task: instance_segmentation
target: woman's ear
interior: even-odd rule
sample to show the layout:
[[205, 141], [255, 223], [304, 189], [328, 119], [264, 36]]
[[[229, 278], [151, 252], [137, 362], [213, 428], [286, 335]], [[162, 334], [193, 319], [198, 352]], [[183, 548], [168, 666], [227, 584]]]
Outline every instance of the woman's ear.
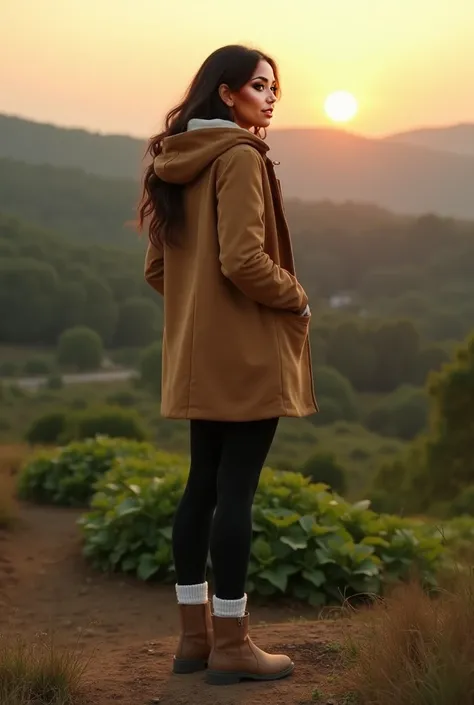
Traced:
[[234, 104], [233, 97], [232, 99], [232, 94], [229, 88], [226, 84], [221, 84], [219, 87], [219, 95], [221, 99], [227, 107], [232, 108]]

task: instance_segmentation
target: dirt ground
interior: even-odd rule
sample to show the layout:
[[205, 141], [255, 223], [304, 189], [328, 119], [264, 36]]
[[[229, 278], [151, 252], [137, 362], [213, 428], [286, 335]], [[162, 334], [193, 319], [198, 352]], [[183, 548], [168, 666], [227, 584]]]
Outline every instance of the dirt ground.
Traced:
[[315, 620], [315, 610], [297, 605], [250, 604], [253, 639], [264, 649], [287, 652], [296, 663], [295, 673], [288, 679], [274, 683], [242, 683], [237, 686], [213, 687], [205, 684], [203, 674], [176, 676], [171, 674], [171, 662], [178, 631], [178, 618], [173, 587], [144, 584], [137, 580], [99, 574], [88, 567], [81, 556], [80, 541], [75, 522], [78, 511], [22, 505], [19, 509], [19, 522], [13, 530], [0, 532], [0, 633], [17, 634], [33, 639], [40, 633], [53, 633], [58, 646], [79, 646], [90, 661], [87, 673], [86, 705], [111, 705], [119, 702], [125, 705], [147, 705], [153, 703], [164, 705], [265, 705], [303, 705], [315, 702], [326, 703], [329, 698], [317, 699], [316, 692], [330, 694], [332, 686], [341, 674], [340, 645], [347, 634], [358, 629], [357, 622], [339, 619]]

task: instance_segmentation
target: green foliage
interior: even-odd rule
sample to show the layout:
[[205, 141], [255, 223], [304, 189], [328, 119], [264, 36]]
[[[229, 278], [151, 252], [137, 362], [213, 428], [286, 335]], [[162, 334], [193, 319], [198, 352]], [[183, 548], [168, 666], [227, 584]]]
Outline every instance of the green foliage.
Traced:
[[147, 436], [142, 420], [136, 410], [126, 409], [105, 405], [101, 407], [91, 408], [86, 410], [73, 412], [68, 415], [65, 430], [61, 437], [61, 442], [68, 442], [72, 440], [81, 440], [101, 435], [113, 438], [122, 438], [143, 441]]
[[310, 419], [314, 424], [321, 425], [331, 423], [340, 420], [355, 421], [358, 417], [358, 411], [356, 398], [354, 390], [350, 382], [334, 368], [324, 366], [316, 368], [315, 373], [315, 385], [318, 402], [320, 406], [320, 413], [314, 416]]
[[429, 414], [429, 398], [424, 390], [405, 385], [400, 387], [394, 392], [384, 398], [372, 408], [366, 419], [366, 425], [369, 429], [382, 435], [392, 436], [408, 440], [413, 438], [426, 428]]
[[59, 339], [57, 355], [58, 355], [58, 361], [61, 365], [73, 367], [80, 371], [93, 370], [99, 368], [103, 357], [103, 345], [100, 336], [93, 330], [84, 326], [78, 326], [67, 330], [62, 333]]
[[160, 396], [161, 392], [162, 366], [162, 351], [160, 343], [154, 343], [144, 350], [142, 352], [139, 363], [140, 379], [141, 386], [148, 390], [155, 395]]
[[462, 489], [458, 496], [453, 501], [451, 507], [451, 512], [454, 516], [461, 515], [470, 515], [474, 517], [474, 484], [471, 484]]
[[142, 458], [155, 457], [155, 452], [152, 446], [134, 441], [99, 437], [72, 443], [67, 446], [48, 451], [41, 451], [33, 455], [26, 463], [20, 473], [18, 481], [18, 493], [21, 498], [38, 502], [58, 505], [83, 507], [87, 505], [92, 495], [96, 481], [104, 475], [116, 460], [119, 464], [125, 457]]
[[344, 494], [346, 490], [346, 482], [344, 469], [337, 461], [335, 456], [331, 453], [318, 452], [309, 457], [301, 469], [303, 475], [311, 478], [311, 481], [315, 483], [322, 483], [328, 485], [335, 493]]
[[149, 298], [134, 297], [123, 302], [119, 308], [119, 314], [117, 326], [115, 333], [115, 345], [120, 346], [144, 346], [148, 345], [158, 338], [160, 333], [161, 317], [160, 307]]
[[[265, 596], [285, 594], [318, 606], [356, 594], [381, 591], [383, 583], [403, 578], [416, 566], [426, 580], [432, 581], [441, 549], [440, 542], [421, 527], [394, 517], [374, 515], [365, 501], [352, 505], [326, 491], [325, 485], [311, 484], [309, 479], [293, 472], [276, 472], [266, 468], [262, 474], [254, 505], [253, 526], [254, 533], [247, 590]], [[132, 573], [145, 580], [152, 578], [170, 582], [175, 580], [171, 546], [172, 519], [185, 485], [187, 470], [179, 462], [148, 459], [125, 458], [113, 466], [98, 483], [89, 511], [80, 521], [84, 537], [84, 553], [99, 569]]]
[[130, 391], [119, 391], [108, 396], [106, 400], [108, 404], [115, 406], [128, 407], [132, 407], [136, 405], [138, 401], [137, 395]]
[[18, 366], [13, 361], [7, 360], [9, 361], [4, 361], [0, 363], [0, 377], [15, 377], [18, 372]]
[[28, 359], [24, 364], [22, 371], [24, 375], [28, 376], [29, 375], [48, 375], [51, 371], [51, 365], [48, 359], [39, 357]]
[[65, 430], [67, 421], [67, 414], [63, 411], [54, 411], [43, 415], [35, 420], [28, 429], [25, 435], [25, 439], [31, 444], [51, 444], [56, 443]]
[[61, 375], [56, 373], [51, 373], [53, 374], [48, 375], [46, 382], [46, 388], [52, 390], [57, 390], [61, 389], [64, 385], [63, 380]]

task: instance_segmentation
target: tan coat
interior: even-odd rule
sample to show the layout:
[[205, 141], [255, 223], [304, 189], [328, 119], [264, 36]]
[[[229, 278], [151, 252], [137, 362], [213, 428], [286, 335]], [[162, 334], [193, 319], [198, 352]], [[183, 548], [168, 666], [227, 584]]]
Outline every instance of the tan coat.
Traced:
[[241, 421], [290, 416], [307, 416], [318, 410], [314, 395], [308, 334], [309, 318], [299, 315], [309, 300], [296, 278], [290, 236], [283, 210], [281, 194], [272, 163], [266, 155], [268, 147], [261, 139], [229, 122], [226, 126], [211, 125], [166, 138], [163, 153], [155, 159], [155, 172], [165, 181], [185, 185], [186, 223], [179, 248], [158, 248], [150, 244], [146, 255], [145, 278], [164, 298], [165, 323], [163, 340], [162, 415], [169, 418]]

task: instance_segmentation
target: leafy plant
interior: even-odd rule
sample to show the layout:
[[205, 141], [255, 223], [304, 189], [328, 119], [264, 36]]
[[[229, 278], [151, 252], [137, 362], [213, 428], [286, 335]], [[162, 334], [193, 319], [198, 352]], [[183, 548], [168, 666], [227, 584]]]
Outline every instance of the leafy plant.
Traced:
[[18, 481], [18, 493], [21, 498], [29, 500], [66, 506], [86, 507], [93, 493], [96, 481], [109, 470], [115, 460], [129, 456], [140, 457], [151, 457], [155, 452], [152, 445], [128, 440], [120, 441], [101, 437], [78, 442], [74, 442], [67, 446], [49, 451], [42, 450], [31, 457], [22, 468]]
[[[318, 607], [359, 593], [380, 593], [384, 583], [405, 578], [415, 569], [427, 582], [432, 583], [441, 551], [441, 539], [433, 536], [431, 530], [396, 517], [378, 516], [369, 509], [368, 502], [352, 504], [327, 491], [327, 485], [313, 484], [301, 474], [264, 469], [254, 503], [253, 527], [254, 531], [247, 590], [264, 596], [286, 594]], [[153, 456], [151, 460], [126, 457], [115, 463], [99, 482], [88, 513], [81, 518], [85, 555], [100, 569], [132, 573], [145, 580], [152, 578], [167, 581], [175, 580], [171, 549], [172, 519], [185, 486], [186, 468], [170, 456], [162, 454], [162, 465]]]

